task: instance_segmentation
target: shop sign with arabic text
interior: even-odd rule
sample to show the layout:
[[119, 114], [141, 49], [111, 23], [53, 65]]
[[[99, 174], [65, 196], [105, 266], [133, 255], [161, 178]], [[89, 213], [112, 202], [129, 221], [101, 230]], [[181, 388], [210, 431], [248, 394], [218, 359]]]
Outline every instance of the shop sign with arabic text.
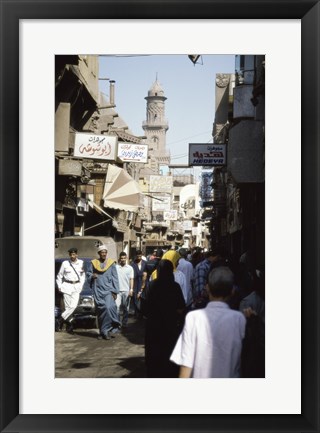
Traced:
[[143, 144], [135, 144], [122, 142], [118, 142], [118, 153], [117, 155], [120, 160], [124, 162], [147, 163], [148, 153], [148, 146]]
[[226, 144], [211, 144], [193, 143], [189, 143], [189, 166], [221, 166], [226, 165]]
[[160, 196], [156, 198], [153, 198], [152, 201], [152, 211], [166, 211], [170, 210], [171, 205], [170, 200], [171, 202], [170, 197], [162, 196], [160, 198]]
[[74, 156], [84, 158], [105, 160], [112, 161], [116, 160], [117, 137], [115, 136], [102, 135], [82, 133], [76, 133], [75, 135]]
[[161, 192], [170, 193], [172, 192], [173, 182], [173, 178], [174, 177], [170, 176], [151, 175], [150, 177], [150, 181], [149, 192]]
[[178, 218], [178, 214], [177, 210], [168, 210], [170, 211], [165, 211], [164, 214], [164, 220], [167, 221], [176, 221]]

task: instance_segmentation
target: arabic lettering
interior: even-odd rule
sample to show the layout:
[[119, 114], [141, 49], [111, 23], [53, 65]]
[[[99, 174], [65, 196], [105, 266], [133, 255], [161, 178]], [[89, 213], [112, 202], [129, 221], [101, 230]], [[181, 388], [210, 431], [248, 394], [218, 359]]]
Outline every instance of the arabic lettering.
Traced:
[[222, 146], [214, 145], [209, 146], [211, 145], [207, 146], [207, 149], [210, 151], [223, 151], [224, 148]]
[[122, 150], [120, 153], [119, 157], [122, 159], [133, 159], [131, 160], [139, 159], [143, 158], [145, 152], [131, 149], [129, 150]]
[[119, 144], [119, 151], [118, 155], [120, 159], [125, 160], [140, 161], [138, 160], [146, 159], [147, 155], [146, 153], [147, 149], [148, 148], [144, 145], [139, 145], [127, 143], [123, 143]]
[[86, 156], [99, 157], [106, 157], [110, 155], [112, 149], [111, 144], [107, 141], [105, 142], [106, 137], [100, 138], [102, 137], [93, 137], [93, 136], [89, 138], [89, 143], [82, 143], [79, 147], [79, 151], [82, 155]]
[[197, 151], [198, 152], [194, 152], [193, 155], [194, 158], [223, 158], [223, 152], [215, 151], [206, 152], [202, 153]]

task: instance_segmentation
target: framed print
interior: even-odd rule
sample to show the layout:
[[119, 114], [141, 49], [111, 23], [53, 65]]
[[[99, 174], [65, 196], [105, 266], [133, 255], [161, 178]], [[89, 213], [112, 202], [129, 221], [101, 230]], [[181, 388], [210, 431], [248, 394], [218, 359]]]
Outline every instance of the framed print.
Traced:
[[[61, 431], [104, 432], [214, 432], [222, 431], [287, 432], [317, 432], [319, 428], [319, 322], [318, 228], [319, 156], [319, 1], [290, 0], [252, 1], [149, 1], [64, 1], [19, 2], [0, 0], [1, 6], [1, 251], [1, 432]], [[174, 382], [131, 379], [120, 382], [116, 379], [55, 379], [53, 365], [54, 352], [51, 333], [50, 307], [53, 298], [43, 294], [53, 279], [52, 229], [53, 163], [54, 54], [98, 54], [104, 50], [116, 53], [217, 53], [264, 52], [269, 61], [266, 107], [268, 149], [266, 155], [271, 189], [267, 195], [267, 252], [270, 264], [268, 281], [270, 313], [267, 343], [267, 380], [224, 381], [180, 380]]]

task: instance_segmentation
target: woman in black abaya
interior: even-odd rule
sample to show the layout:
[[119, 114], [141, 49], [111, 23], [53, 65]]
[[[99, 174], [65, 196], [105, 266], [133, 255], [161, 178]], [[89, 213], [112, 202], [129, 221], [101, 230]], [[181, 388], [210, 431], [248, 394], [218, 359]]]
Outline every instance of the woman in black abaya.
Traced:
[[173, 264], [168, 260], [160, 260], [157, 270], [157, 278], [150, 282], [146, 295], [145, 314], [147, 318], [146, 325], [145, 348], [145, 356], [147, 371], [147, 377], [154, 378], [171, 378], [178, 377], [179, 366], [171, 362], [169, 359], [183, 326], [185, 304], [180, 285], [174, 281]]

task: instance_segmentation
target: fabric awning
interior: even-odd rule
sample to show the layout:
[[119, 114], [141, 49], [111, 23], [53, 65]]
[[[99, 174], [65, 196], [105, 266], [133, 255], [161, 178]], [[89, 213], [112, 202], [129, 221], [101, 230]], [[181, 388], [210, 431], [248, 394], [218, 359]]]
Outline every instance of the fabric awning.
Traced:
[[114, 220], [115, 219], [111, 216], [104, 210], [93, 201], [89, 199], [88, 202], [89, 206], [93, 208], [99, 212], [97, 213], [103, 214], [110, 218], [112, 220]]
[[138, 212], [138, 209], [143, 207], [144, 196], [138, 184], [125, 170], [110, 164], [107, 173], [103, 196], [104, 202], [104, 207], [106, 207], [128, 211], [134, 212]]

